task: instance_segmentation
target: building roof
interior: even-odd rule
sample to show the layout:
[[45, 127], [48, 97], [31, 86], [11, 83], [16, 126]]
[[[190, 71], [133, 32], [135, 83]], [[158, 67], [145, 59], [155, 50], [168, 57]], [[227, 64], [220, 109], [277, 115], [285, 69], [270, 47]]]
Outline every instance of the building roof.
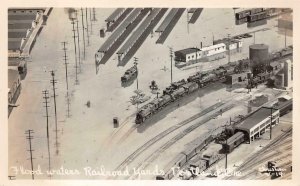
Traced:
[[201, 48], [201, 51], [207, 51], [220, 47], [225, 47], [227, 46], [223, 43], [219, 43], [219, 44], [209, 46]]
[[8, 70], [8, 86], [9, 90], [13, 88], [11, 87], [13, 87], [15, 82], [17, 82], [17, 80], [19, 77], [19, 72], [17, 70], [9, 69]]
[[185, 49], [184, 49], [176, 51], [177, 54], [178, 52], [184, 54], [185, 55], [189, 54], [194, 53], [197, 51], [197, 52], [201, 50], [197, 48], [187, 48]]
[[[269, 116], [270, 116], [271, 110], [267, 108], [263, 107], [259, 109], [246, 118], [246, 119], [235, 127], [239, 129], [250, 130], [259, 123], [265, 119]], [[273, 110], [273, 114], [275, 111], [277, 110]]]
[[8, 41], [8, 50], [20, 50], [21, 46], [21, 38], [20, 41]]

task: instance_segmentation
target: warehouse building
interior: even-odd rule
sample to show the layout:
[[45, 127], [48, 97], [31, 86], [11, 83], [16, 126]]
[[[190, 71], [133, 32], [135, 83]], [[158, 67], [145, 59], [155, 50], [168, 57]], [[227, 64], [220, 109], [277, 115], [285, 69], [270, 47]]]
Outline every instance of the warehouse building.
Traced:
[[17, 70], [9, 69], [8, 70], [8, 116], [9, 116], [19, 96], [21, 88], [21, 82], [19, 72]]
[[279, 121], [279, 117], [280, 115], [279, 110], [265, 107], [262, 107], [253, 113], [244, 120], [239, 124], [234, 127], [234, 129], [235, 133], [239, 131], [245, 133], [245, 140], [247, 141], [248, 140], [250, 144], [254, 139], [260, 137], [266, 130], [266, 129], [270, 127], [271, 119], [271, 109], [272, 111], [272, 127], [280, 122]]
[[242, 44], [243, 44], [241, 40], [234, 39], [224, 38], [225, 39], [214, 40], [213, 43], [214, 45], [218, 44], [223, 43], [226, 45], [226, 50], [232, 50], [242, 48]]
[[200, 48], [202, 49], [196, 48], [188, 48], [181, 50], [175, 51], [175, 61], [180, 62], [187, 62], [211, 56], [222, 53], [226, 52], [226, 45], [223, 43], [219, 43], [221, 44], [218, 44], [206, 47]]

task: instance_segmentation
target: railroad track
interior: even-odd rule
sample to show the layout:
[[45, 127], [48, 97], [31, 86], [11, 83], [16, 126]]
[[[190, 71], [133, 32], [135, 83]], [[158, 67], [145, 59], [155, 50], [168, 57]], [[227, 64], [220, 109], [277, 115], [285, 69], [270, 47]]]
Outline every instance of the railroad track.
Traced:
[[[199, 122], [189, 127], [182, 132], [177, 135], [167, 142], [160, 147], [159, 149], [149, 156], [135, 168], [139, 169], [144, 170], [147, 166], [160, 156], [160, 154], [170, 147], [179, 140], [197, 128], [206, 123], [214, 118], [220, 114], [218, 113], [216, 113], [211, 116], [207, 118], [206, 118]], [[228, 111], [236, 105], [232, 104], [228, 106], [227, 105], [224, 109], [223, 107], [224, 112]], [[133, 179], [137, 177], [136, 176], [134, 176], [129, 179]]]
[[[256, 161], [260, 154], [264, 154], [265, 152], [271, 148], [275, 148], [273, 147], [280, 144], [277, 143], [280, 143], [282, 140], [291, 135], [292, 131], [292, 127], [290, 127], [287, 131], [276, 138], [270, 143], [262, 149], [251, 156], [251, 157], [244, 161], [244, 163], [239, 166], [235, 171], [240, 171], [249, 168], [249, 166], [253, 165], [258, 161]], [[226, 177], [225, 179], [231, 179], [233, 178], [231, 175], [230, 177]], [[278, 152], [279, 154], [281, 153], [279, 152]]]
[[186, 125], [200, 117], [205, 115], [206, 114], [207, 114], [216, 108], [221, 106], [225, 104], [226, 103], [221, 102], [213, 105], [205, 109], [201, 112], [175, 125], [160, 133], [140, 147], [134, 152], [125, 159], [115, 170], [122, 170], [133, 160], [145, 150], [161, 139], [167, 135], [180, 128]]
[[135, 117], [135, 113], [125, 118], [125, 120], [120, 124], [118, 129], [113, 132], [105, 141], [103, 144], [106, 146], [107, 145], [111, 143], [111, 142], [115, 137], [122, 129], [130, 120], [134, 115]]
[[[184, 126], [202, 116], [221, 106], [225, 104], [224, 102], [220, 102], [207, 108], [201, 112], [177, 124], [160, 133], [153, 138], [148, 141], [127, 157], [115, 170], [119, 171], [123, 170], [135, 159], [144, 151], [151, 146], [164, 137], [176, 130]], [[174, 141], [180, 139], [180, 137], [176, 136], [170, 141]], [[231, 100], [231, 98], [236, 96], [238, 95], [234, 95], [227, 98], [228, 99], [227, 101]], [[165, 145], [167, 146], [162, 147], [161, 151], [162, 149], [163, 151], [170, 145]], [[216, 116], [211, 117], [208, 121], [211, 119], [215, 118], [219, 114], [217, 111]], [[155, 159], [157, 155], [151, 155], [151, 159]], [[261, 89], [263, 90], [257, 90], [257, 93], [262, 92], [265, 88]], [[234, 106], [234, 104], [232, 104], [232, 105], [227, 108], [229, 108]], [[190, 128], [186, 130], [188, 130], [192, 131], [192, 129]], [[147, 162], [149, 161], [144, 161]]]

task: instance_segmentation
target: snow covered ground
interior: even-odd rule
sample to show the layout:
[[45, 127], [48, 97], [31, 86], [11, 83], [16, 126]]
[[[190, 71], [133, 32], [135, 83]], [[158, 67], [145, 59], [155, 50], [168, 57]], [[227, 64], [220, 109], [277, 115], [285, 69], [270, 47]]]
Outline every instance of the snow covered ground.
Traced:
[[[72, 34], [72, 28], [66, 9], [54, 8], [47, 22], [36, 42], [31, 54], [32, 58], [28, 65], [27, 77], [22, 82], [22, 91], [17, 103], [21, 105], [14, 109], [9, 118], [9, 175], [15, 175], [17, 179], [31, 179], [30, 175], [16, 174], [11, 167], [22, 166], [26, 169], [30, 169], [28, 145], [24, 132], [29, 129], [34, 130], [34, 137], [32, 141], [34, 161], [34, 168], [41, 167], [42, 171], [48, 170], [48, 161], [45, 110], [42, 95], [43, 90], [48, 89], [50, 94], [49, 122], [50, 126], [51, 169], [56, 170], [61, 168], [70, 169], [77, 169], [81, 171], [81, 175], [53, 175], [53, 179], [97, 179], [105, 177], [86, 176], [83, 171], [83, 167], [90, 166], [94, 168], [104, 165], [106, 170], [114, 170], [128, 155], [154, 136], [160, 131], [164, 130], [175, 124], [228, 97], [240, 93], [228, 92], [224, 86], [217, 84], [204, 91], [199, 91], [198, 95], [187, 100], [178, 108], [165, 111], [154, 119], [147, 128], [135, 129], [128, 133], [134, 125], [134, 115], [137, 107], [129, 102], [133, 92], [136, 88], [136, 81], [130, 86], [125, 88], [121, 86], [120, 78], [126, 70], [133, 65], [133, 59], [124, 67], [117, 66], [117, 56], [113, 55], [105, 65], [101, 65], [98, 74], [96, 75], [94, 56], [95, 52], [108, 36], [104, 38], [99, 38], [99, 29], [104, 28], [105, 24], [104, 20], [109, 16], [113, 9], [96, 9], [97, 22], [93, 24], [93, 33], [90, 37], [90, 46], [86, 46], [86, 60], [82, 60], [81, 71], [78, 75], [79, 84], [75, 85], [74, 51]], [[246, 25], [234, 26], [233, 9], [204, 9], [198, 21], [193, 25], [189, 25], [189, 32], [187, 32], [186, 18], [185, 13], [181, 18], [163, 45], [154, 44], [159, 35], [154, 34], [153, 39], [149, 36], [134, 56], [139, 57], [139, 89], [150, 95], [149, 84], [154, 79], [161, 91], [170, 84], [170, 66], [169, 47], [173, 47], [174, 51], [189, 47], [199, 46], [201, 41], [206, 45], [211, 45], [213, 34], [215, 39], [224, 38], [228, 33], [235, 35], [266, 27], [271, 30], [256, 33], [256, 43], [264, 43], [270, 46], [270, 52], [284, 47], [284, 36], [277, 34], [276, 19], [269, 20], [267, 25], [248, 29]], [[51, 77], [50, 70], [54, 70], [58, 82], [56, 84], [59, 138], [58, 154], [56, 155], [54, 113], [53, 94], [50, 82]], [[66, 96], [65, 70], [64, 66], [62, 46], [62, 41], [67, 41], [69, 69], [70, 111], [72, 116], [68, 118], [66, 114], [67, 107]], [[253, 38], [244, 39], [244, 46], [242, 52], [231, 56], [231, 61], [248, 57], [248, 46], [253, 43]], [[173, 82], [195, 73], [197, 69], [181, 70], [173, 67]], [[229, 60], [225, 58], [214, 62], [201, 63], [201, 69], [208, 69], [225, 63]], [[118, 117], [121, 123], [126, 120], [122, 129], [114, 129], [112, 121], [113, 117]], [[46, 174], [34, 176], [38, 179], [49, 178]], [[80, 39], [82, 43], [81, 19], [79, 19]], [[166, 156], [162, 156], [156, 161], [164, 163]], [[292, 44], [292, 38], [287, 37], [287, 45]], [[165, 142], [173, 136], [170, 135], [159, 143]], [[86, 105], [88, 100], [92, 103], [90, 109]], [[169, 152], [176, 152], [176, 144]], [[193, 134], [189, 139], [197, 136]], [[81, 57], [83, 49], [81, 44]], [[165, 66], [167, 70], [162, 70]]]

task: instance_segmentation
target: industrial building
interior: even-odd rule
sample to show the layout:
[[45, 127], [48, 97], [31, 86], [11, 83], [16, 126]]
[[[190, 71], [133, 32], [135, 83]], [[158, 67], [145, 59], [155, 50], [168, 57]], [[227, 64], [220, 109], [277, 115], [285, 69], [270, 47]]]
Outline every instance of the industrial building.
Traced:
[[213, 46], [204, 47], [200, 49], [196, 48], [189, 48], [177, 51], [175, 51], [175, 59], [176, 61], [187, 62], [194, 60], [200, 59], [206, 57], [212, 56], [217, 54], [222, 53], [226, 51], [226, 45], [223, 43], [219, 43], [221, 44], [211, 45]]
[[271, 111], [272, 113], [272, 126], [278, 124], [280, 115], [279, 110], [263, 107], [262, 107], [250, 115], [244, 120], [234, 128], [235, 132], [240, 131], [245, 133], [245, 139], [249, 141], [249, 143], [261, 135], [266, 131], [266, 129], [270, 127], [271, 119]]
[[42, 8], [39, 9], [9, 9], [8, 12], [8, 56], [11, 57], [20, 57], [22, 51], [28, 39], [36, 26], [39, 19], [42, 19], [43, 12], [46, 10]]
[[20, 94], [21, 88], [21, 81], [19, 73], [17, 70], [9, 69], [8, 70], [8, 116], [9, 116]]
[[244, 73], [234, 74], [226, 76], [226, 83], [228, 84], [235, 85], [233, 84], [244, 83], [248, 83], [248, 81], [247, 81], [249, 78], [249, 72], [242, 72]]
[[216, 40], [213, 41], [213, 45], [220, 44], [220, 43], [224, 43], [226, 46], [226, 50], [232, 50], [242, 48], [243, 44], [242, 46], [243, 42], [241, 40], [233, 39], [226, 38], [222, 39]]

